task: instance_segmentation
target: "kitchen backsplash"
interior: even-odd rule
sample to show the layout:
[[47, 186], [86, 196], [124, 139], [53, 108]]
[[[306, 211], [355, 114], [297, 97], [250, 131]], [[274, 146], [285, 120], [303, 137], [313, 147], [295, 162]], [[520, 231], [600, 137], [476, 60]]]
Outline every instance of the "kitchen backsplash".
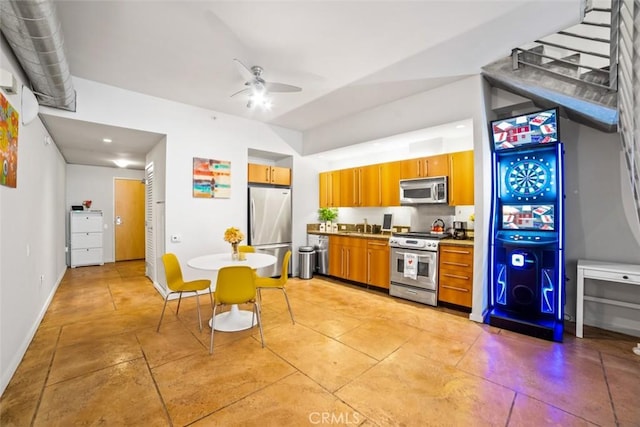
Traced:
[[393, 215], [392, 226], [409, 227], [413, 231], [426, 231], [431, 229], [431, 226], [436, 219], [442, 219], [445, 223], [447, 230], [453, 226], [453, 221], [463, 221], [467, 222], [467, 228], [472, 230], [473, 226], [469, 221], [469, 217], [474, 211], [474, 206], [459, 206], [453, 207], [446, 205], [421, 205], [417, 206], [388, 207], [382, 208], [339, 208], [337, 222], [340, 224], [363, 224], [365, 219], [369, 225], [382, 225], [383, 215], [389, 213]]

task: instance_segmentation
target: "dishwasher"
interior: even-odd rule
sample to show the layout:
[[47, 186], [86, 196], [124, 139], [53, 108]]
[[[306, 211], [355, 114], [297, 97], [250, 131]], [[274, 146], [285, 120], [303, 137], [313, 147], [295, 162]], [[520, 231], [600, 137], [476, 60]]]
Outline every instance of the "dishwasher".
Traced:
[[308, 234], [307, 239], [307, 244], [313, 247], [315, 251], [315, 265], [314, 272], [317, 274], [328, 275], [328, 265], [329, 257], [328, 259], [329, 243], [329, 236], [323, 235], [312, 234]]

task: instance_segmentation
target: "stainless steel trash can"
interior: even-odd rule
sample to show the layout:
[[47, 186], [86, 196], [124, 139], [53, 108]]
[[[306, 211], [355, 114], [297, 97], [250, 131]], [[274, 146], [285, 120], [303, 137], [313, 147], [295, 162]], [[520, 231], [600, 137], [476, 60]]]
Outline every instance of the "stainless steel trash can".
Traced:
[[313, 277], [313, 273], [315, 265], [315, 249], [311, 246], [301, 246], [298, 251], [299, 253], [299, 279], [310, 279]]

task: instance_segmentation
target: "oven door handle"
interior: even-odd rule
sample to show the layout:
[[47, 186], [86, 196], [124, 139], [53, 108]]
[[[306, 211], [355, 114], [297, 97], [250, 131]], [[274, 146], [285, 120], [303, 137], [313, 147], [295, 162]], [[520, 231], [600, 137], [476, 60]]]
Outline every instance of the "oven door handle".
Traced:
[[[398, 251], [394, 252], [399, 255], [401, 255], [412, 254], [410, 253], [402, 252]], [[429, 255], [425, 255], [415, 254], [418, 258], [422, 258], [429, 257]]]

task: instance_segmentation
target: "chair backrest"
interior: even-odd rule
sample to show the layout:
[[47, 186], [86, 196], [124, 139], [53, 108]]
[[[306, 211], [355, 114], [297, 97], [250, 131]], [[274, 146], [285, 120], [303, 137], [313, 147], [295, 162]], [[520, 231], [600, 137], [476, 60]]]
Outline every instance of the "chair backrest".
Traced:
[[250, 253], [255, 253], [255, 248], [252, 246], [246, 245], [242, 245], [238, 247], [239, 252]]
[[215, 294], [215, 299], [217, 303], [232, 304], [238, 304], [247, 302], [253, 300], [256, 294], [255, 277], [253, 269], [248, 266], [229, 266], [221, 268], [218, 272]]
[[175, 290], [180, 288], [184, 283], [180, 265], [178, 260], [175, 254], [171, 253], [167, 253], [162, 256], [162, 261], [164, 266], [167, 285], [170, 290]]
[[291, 251], [287, 251], [284, 257], [282, 267], [281, 275], [279, 279], [278, 280], [280, 284], [281, 285], [283, 285], [287, 282], [288, 278], [289, 264], [292, 253]]

